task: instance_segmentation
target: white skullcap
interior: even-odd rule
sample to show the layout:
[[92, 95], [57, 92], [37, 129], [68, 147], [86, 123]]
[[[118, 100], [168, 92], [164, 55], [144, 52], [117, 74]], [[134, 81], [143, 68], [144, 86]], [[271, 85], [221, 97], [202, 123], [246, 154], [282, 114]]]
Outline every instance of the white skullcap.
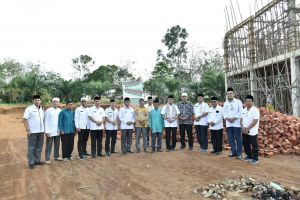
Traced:
[[85, 97], [83, 97], [79, 100], [82, 101], [87, 101], [87, 98]]
[[58, 97], [54, 97], [52, 100], [52, 102], [55, 101], [60, 102], [60, 99]]

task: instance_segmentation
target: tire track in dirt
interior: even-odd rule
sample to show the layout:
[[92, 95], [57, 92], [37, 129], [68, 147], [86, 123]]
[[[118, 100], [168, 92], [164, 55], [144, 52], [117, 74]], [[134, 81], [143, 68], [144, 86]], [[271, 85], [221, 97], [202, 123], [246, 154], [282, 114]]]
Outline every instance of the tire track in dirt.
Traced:
[[[9, 162], [8, 162], [10, 166], [14, 166], [14, 171], [18, 172], [16, 177], [14, 179], [17, 181], [12, 182], [13, 193], [18, 194], [19, 197], [30, 197], [30, 192], [32, 188], [36, 188], [39, 193], [38, 197], [46, 197], [47, 191], [47, 187], [44, 187], [44, 184], [42, 180], [40, 180], [40, 174], [34, 173], [28, 169], [26, 156], [27, 148], [27, 139], [22, 136], [25, 136], [24, 130], [20, 126], [16, 131], [15, 123], [8, 123], [7, 130], [11, 129], [13, 133], [9, 136], [5, 150], [6, 153], [9, 157]], [[16, 140], [17, 136], [21, 136], [20, 139]], [[22, 151], [19, 149], [23, 147]], [[18, 117], [14, 119], [18, 120]], [[38, 167], [36, 171], [39, 171]], [[27, 176], [29, 178], [23, 178]]]

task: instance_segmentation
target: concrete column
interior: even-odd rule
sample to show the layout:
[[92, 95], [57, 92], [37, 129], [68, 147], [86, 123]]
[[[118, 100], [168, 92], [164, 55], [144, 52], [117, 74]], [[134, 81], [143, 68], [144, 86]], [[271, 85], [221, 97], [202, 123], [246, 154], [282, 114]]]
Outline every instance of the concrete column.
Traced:
[[293, 110], [293, 115], [300, 118], [300, 66], [299, 59], [296, 60], [294, 56], [293, 55], [290, 59], [291, 77], [292, 94], [291, 95]]
[[229, 72], [229, 60], [228, 45], [228, 39], [225, 35], [224, 42], [224, 53], [223, 60], [224, 64], [225, 80], [225, 95], [228, 87], [227, 78], [227, 72]]
[[229, 40], [228, 42], [228, 37], [225, 37], [224, 40], [224, 54], [223, 58], [225, 74], [229, 71], [229, 57], [228, 48], [228, 44]]
[[255, 102], [254, 100], [255, 104], [257, 104], [257, 93], [256, 95], [257, 87], [257, 83], [256, 79], [255, 70], [250, 70], [250, 88], [251, 94], [254, 98]]
[[288, 25], [288, 30], [289, 42], [288, 47], [289, 51], [295, 50], [297, 45], [296, 46], [297, 31], [296, 26], [297, 28], [297, 22], [295, 10], [296, 8], [295, 0], [288, 0], [288, 20], [289, 18]]
[[225, 94], [226, 92], [228, 87], [227, 78], [227, 74], [225, 72]]

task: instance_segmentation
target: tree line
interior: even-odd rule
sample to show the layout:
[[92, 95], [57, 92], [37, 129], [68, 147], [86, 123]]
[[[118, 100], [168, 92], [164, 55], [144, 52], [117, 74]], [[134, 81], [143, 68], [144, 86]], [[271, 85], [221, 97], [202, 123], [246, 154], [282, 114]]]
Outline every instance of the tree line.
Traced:
[[[41, 94], [43, 102], [49, 102], [52, 96], [60, 97], [64, 101], [68, 99], [80, 99], [80, 97], [87, 95], [99, 95], [110, 98], [122, 99], [122, 81], [129, 80], [141, 80], [141, 77], [135, 77], [128, 69], [128, 67], [113, 65], [101, 65], [93, 71], [89, 70], [96, 62], [88, 55], [82, 55], [71, 60], [74, 68], [74, 78], [68, 80], [64, 79], [59, 73], [41, 70], [40, 64], [30, 63], [21, 63], [13, 59], [4, 59], [0, 64], [0, 101], [3, 103], [26, 103], [31, 101], [32, 94]], [[224, 89], [225, 85], [223, 67], [223, 60], [219, 52], [213, 50], [209, 51], [190, 45], [189, 47], [187, 42], [188, 34], [185, 28], [176, 25], [168, 29], [162, 40], [162, 49], [157, 50], [157, 60], [149, 79], [144, 82], [144, 91], [150, 95], [157, 96], [164, 101], [168, 94], [179, 96], [181, 92], [186, 92], [193, 96], [197, 93], [201, 92], [209, 96], [216, 96], [223, 100], [224, 96]]]

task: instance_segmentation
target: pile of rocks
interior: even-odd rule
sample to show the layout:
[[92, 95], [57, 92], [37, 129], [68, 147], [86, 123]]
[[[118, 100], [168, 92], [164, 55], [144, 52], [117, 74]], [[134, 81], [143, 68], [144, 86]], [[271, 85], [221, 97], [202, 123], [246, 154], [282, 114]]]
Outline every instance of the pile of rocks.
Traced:
[[254, 199], [271, 200], [287, 200], [300, 199], [300, 189], [294, 187], [287, 189], [282, 188], [279, 184], [257, 181], [252, 178], [246, 178], [242, 177], [237, 179], [224, 179], [222, 182], [214, 184], [210, 184], [207, 186], [194, 190], [194, 194], [200, 192], [203, 197], [208, 198], [225, 199], [228, 193], [233, 192], [246, 194], [250, 197]]

